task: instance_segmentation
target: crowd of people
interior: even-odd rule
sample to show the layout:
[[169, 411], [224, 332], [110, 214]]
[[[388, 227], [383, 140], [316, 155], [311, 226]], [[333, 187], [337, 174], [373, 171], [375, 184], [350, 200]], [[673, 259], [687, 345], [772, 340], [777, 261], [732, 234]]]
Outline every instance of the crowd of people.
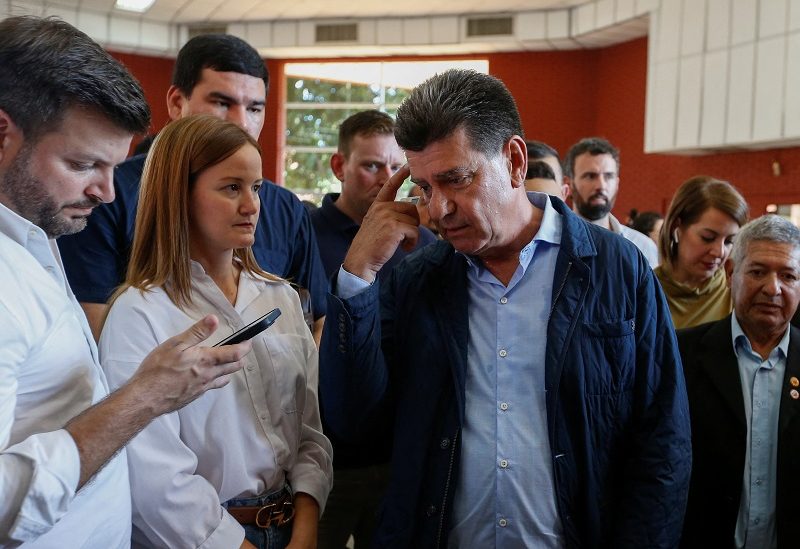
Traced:
[[[261, 132], [270, 76], [256, 50], [232, 35], [204, 35], [190, 39], [179, 52], [166, 98], [171, 120], [146, 151], [125, 159], [133, 137], [149, 130], [150, 113], [142, 88], [126, 69], [86, 35], [59, 19], [10, 17], [0, 27], [0, 547], [331, 548], [488, 548], [793, 547], [800, 474], [800, 332], [790, 324], [800, 301], [800, 229], [778, 215], [751, 217], [747, 202], [731, 183], [701, 175], [680, 185], [665, 215], [644, 211], [623, 224], [612, 214], [620, 184], [620, 151], [605, 138], [583, 137], [564, 156], [542, 141], [526, 140], [514, 97], [498, 78], [468, 70], [447, 70], [414, 88], [393, 117], [374, 110], [355, 113], [342, 123], [330, 165], [342, 191], [324, 196], [322, 207], [308, 209], [292, 193], [262, 178]], [[274, 308], [280, 315], [269, 329], [237, 345], [214, 345]], [[408, 178], [413, 184], [409, 198], [397, 194]]]

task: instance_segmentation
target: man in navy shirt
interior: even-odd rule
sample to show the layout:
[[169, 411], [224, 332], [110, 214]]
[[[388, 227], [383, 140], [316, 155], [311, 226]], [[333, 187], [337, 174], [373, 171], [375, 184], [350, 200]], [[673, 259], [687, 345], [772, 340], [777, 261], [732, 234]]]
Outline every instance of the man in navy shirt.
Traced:
[[[357, 113], [349, 117], [340, 126], [337, 152], [331, 157], [331, 170], [342, 183], [342, 194], [329, 194], [325, 196], [321, 207], [310, 214], [320, 247], [320, 252], [326, 273], [329, 277], [338, 271], [362, 222], [379, 191], [388, 178], [404, 164], [404, 155], [394, 137], [394, 121], [389, 115], [374, 110]], [[356, 547], [369, 546], [374, 529], [377, 507], [388, 480], [388, 464], [393, 430], [384, 424], [373, 426], [367, 442], [355, 443], [336, 437], [330, 438], [334, 448], [334, 485], [320, 523], [319, 538], [319, 549], [344, 547], [350, 535], [354, 536]], [[384, 276], [411, 251], [398, 247], [379, 274]], [[436, 241], [436, 237], [428, 229], [421, 228], [414, 250]]]
[[[253, 48], [240, 39], [229, 35], [206, 35], [195, 37], [184, 45], [177, 56], [172, 85], [166, 94], [170, 117], [174, 120], [193, 114], [211, 114], [235, 123], [257, 139], [263, 127], [268, 75], [264, 62]], [[138, 155], [118, 166], [114, 174], [115, 201], [97, 207], [83, 232], [60, 238], [58, 242], [69, 281], [88, 318], [95, 338], [99, 336], [108, 306], [106, 301], [124, 278], [133, 234], [140, 181], [146, 155]], [[300, 201], [289, 191], [267, 181], [260, 192], [261, 208], [253, 252], [262, 268], [309, 290], [315, 319], [314, 332], [318, 342], [324, 317], [327, 286], [310, 220]]]
[[[340, 125], [337, 152], [331, 156], [331, 169], [342, 184], [341, 194], [329, 193], [323, 198], [322, 206], [310, 215], [319, 245], [323, 265], [328, 278], [337, 272], [368, 210], [385, 181], [405, 163], [404, 156], [394, 137], [394, 121], [388, 114], [374, 110], [355, 113]], [[378, 276], [386, 274], [410, 252], [399, 247]], [[431, 231], [422, 228], [415, 249], [433, 242], [437, 239]]]

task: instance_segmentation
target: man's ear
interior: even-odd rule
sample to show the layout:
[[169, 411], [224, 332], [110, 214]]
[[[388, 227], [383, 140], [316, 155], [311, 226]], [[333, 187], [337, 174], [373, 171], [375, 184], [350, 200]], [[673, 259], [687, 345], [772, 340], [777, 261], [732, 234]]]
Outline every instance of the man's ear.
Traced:
[[16, 155], [21, 148], [24, 138], [22, 131], [14, 122], [10, 115], [2, 109], [0, 109], [0, 166], [8, 164]]
[[513, 135], [507, 143], [507, 150], [509, 166], [512, 184], [514, 188], [524, 187], [525, 177], [527, 170], [527, 151], [524, 139], [517, 135]]
[[733, 271], [733, 263], [729, 258], [723, 265], [725, 270], [726, 276], [726, 283], [728, 288], [731, 289], [731, 283]]
[[344, 165], [346, 160], [343, 154], [338, 151], [332, 155], [330, 161], [330, 166], [332, 171], [336, 177], [340, 182], [344, 183]]
[[168, 113], [171, 120], [179, 120], [182, 116], [184, 103], [189, 100], [180, 89], [176, 85], [171, 85], [167, 93], [167, 103]]

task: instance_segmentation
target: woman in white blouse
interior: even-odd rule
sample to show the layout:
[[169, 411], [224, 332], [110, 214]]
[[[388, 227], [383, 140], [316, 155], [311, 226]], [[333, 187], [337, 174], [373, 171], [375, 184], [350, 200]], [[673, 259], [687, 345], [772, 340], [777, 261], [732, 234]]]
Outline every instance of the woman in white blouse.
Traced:
[[129, 378], [148, 351], [211, 312], [220, 318], [220, 328], [207, 343], [214, 343], [278, 306], [282, 313], [273, 326], [253, 339], [253, 350], [244, 360], [244, 368], [230, 377], [229, 384], [174, 413], [160, 417], [134, 438], [127, 450], [132, 488], [134, 545], [153, 547], [271, 547], [316, 547], [317, 522], [332, 483], [331, 446], [321, 430], [317, 396], [318, 358], [314, 342], [305, 324], [297, 293], [284, 281], [259, 269], [250, 249], [258, 216], [262, 166], [259, 145], [244, 131], [233, 124], [202, 114], [170, 123], [156, 138], [144, 168], [131, 257], [125, 282], [116, 293], [100, 339], [100, 358], [112, 386], [119, 386]]

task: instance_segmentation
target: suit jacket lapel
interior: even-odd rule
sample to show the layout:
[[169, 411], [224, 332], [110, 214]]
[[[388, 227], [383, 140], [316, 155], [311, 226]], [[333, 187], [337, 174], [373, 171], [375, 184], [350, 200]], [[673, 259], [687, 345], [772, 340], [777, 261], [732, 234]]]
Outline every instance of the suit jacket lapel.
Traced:
[[746, 423], [743, 394], [737, 359], [733, 349], [731, 325], [731, 317], [729, 316], [712, 326], [702, 340], [704, 348], [703, 355], [700, 365], [733, 415], [741, 425], [746, 427]]

